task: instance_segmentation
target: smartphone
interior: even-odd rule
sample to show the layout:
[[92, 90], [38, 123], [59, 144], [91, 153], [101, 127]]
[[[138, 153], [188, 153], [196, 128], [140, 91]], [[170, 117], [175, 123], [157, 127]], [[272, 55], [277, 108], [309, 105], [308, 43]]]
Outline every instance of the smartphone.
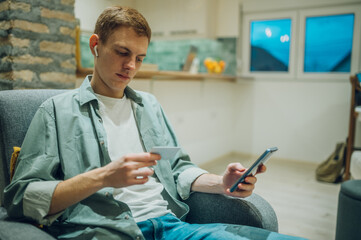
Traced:
[[254, 175], [256, 173], [259, 166], [259, 165], [264, 164], [267, 162], [267, 161], [275, 151], [279, 150], [278, 149], [277, 147], [267, 148], [266, 150], [252, 165], [234, 184], [230, 189], [230, 192], [234, 192], [237, 188], [239, 183], [240, 183], [244, 182], [245, 178], [250, 175]]

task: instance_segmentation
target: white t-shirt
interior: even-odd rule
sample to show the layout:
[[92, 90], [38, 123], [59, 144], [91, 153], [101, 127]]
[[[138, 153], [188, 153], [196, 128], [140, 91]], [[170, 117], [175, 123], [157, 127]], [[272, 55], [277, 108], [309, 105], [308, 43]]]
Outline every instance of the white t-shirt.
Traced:
[[[129, 153], [137, 153], [144, 152], [140, 139], [139, 134], [134, 117], [130, 99], [125, 96], [121, 99], [108, 97], [97, 94], [96, 95], [99, 101], [99, 109], [103, 122], [104, 127], [107, 134], [108, 146], [108, 151], [112, 161], [116, 160]], [[171, 212], [167, 207], [168, 206], [168, 202], [164, 200], [161, 194], [164, 187], [155, 177], [149, 177], [149, 181], [142, 185], [135, 185], [127, 187], [114, 189], [113, 195], [115, 199], [126, 203], [131, 210], [136, 222], [144, 221], [150, 218], [159, 217]]]

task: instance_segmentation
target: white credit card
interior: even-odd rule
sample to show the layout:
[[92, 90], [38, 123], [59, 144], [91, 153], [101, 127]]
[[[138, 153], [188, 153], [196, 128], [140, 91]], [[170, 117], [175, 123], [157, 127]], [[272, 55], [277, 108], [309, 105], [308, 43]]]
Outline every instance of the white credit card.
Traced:
[[177, 153], [181, 148], [179, 147], [175, 147], [159, 146], [157, 147], [153, 147], [150, 151], [150, 153], [155, 153], [161, 155], [161, 159], [165, 159], [170, 160], [168, 159], [173, 159]]

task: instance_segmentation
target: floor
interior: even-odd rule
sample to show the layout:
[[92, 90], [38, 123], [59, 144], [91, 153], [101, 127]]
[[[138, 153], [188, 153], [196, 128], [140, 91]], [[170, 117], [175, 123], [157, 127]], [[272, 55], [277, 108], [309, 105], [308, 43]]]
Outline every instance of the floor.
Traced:
[[[315, 170], [317, 165], [312, 163], [291, 161], [273, 158], [267, 162], [267, 172], [257, 176], [258, 180], [256, 186], [255, 192], [267, 200], [274, 208], [278, 218], [279, 226], [279, 232], [284, 234], [303, 237], [312, 240], [330, 240], [335, 238], [336, 221], [338, 197], [338, 193], [340, 188], [340, 184], [336, 184], [322, 183], [315, 180]], [[253, 157], [239, 154], [233, 154], [199, 166], [211, 172], [218, 174], [222, 174], [228, 164], [232, 162], [241, 162], [245, 167], [250, 166], [257, 156]]]

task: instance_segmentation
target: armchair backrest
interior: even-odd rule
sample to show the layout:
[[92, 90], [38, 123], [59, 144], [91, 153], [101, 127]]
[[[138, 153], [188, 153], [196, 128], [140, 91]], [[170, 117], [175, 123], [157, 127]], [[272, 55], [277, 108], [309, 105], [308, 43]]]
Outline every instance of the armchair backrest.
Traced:
[[37, 90], [12, 90], [0, 91], [0, 193], [1, 205], [3, 205], [3, 190], [9, 183], [10, 161], [14, 146], [21, 147], [22, 143], [31, 121], [40, 104], [52, 96], [62, 93], [67, 90], [47, 90], [43, 89], [41, 90], [35, 89]]

